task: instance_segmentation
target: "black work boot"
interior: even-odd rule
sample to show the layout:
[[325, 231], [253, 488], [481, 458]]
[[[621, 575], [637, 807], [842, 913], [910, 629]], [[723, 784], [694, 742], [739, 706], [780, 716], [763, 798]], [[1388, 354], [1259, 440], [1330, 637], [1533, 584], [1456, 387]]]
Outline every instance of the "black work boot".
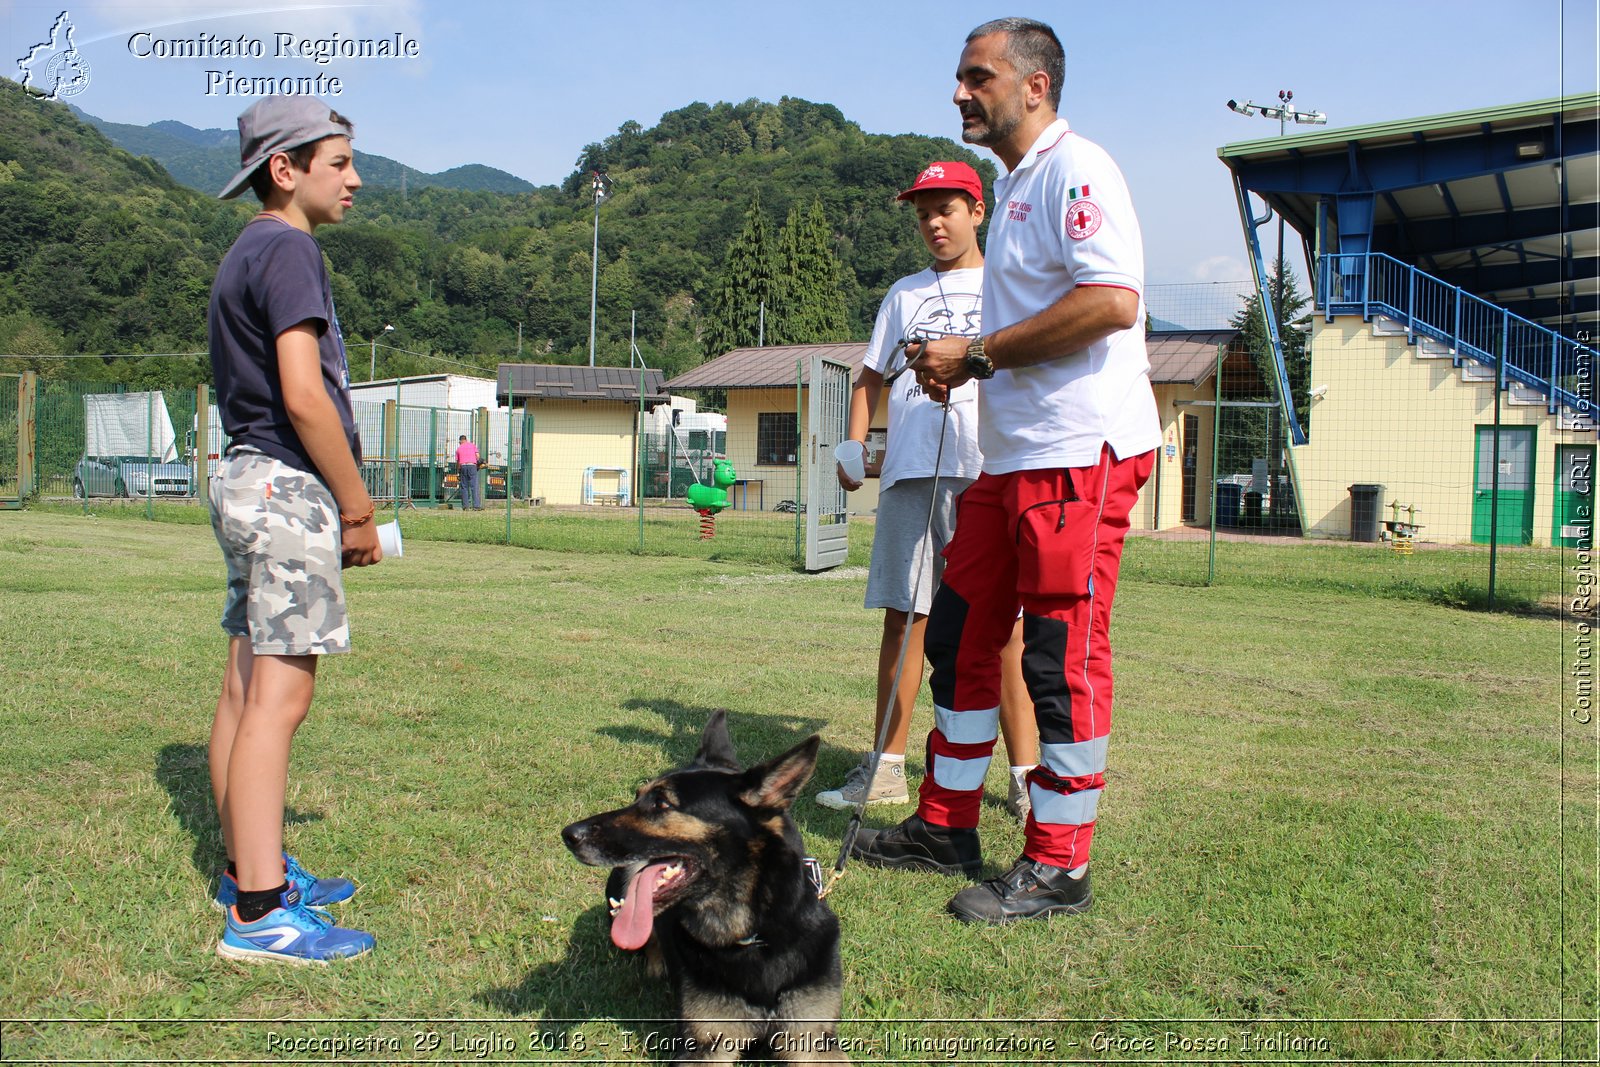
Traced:
[[1023, 855], [1005, 874], [964, 890], [951, 899], [947, 907], [960, 921], [1000, 924], [1031, 918], [1043, 918], [1055, 913], [1076, 913], [1088, 910], [1092, 902], [1088, 869], [1078, 878], [1069, 877], [1067, 869], [1035, 861]]
[[912, 815], [896, 826], [884, 830], [862, 829], [852, 848], [852, 854], [868, 865], [884, 867], [929, 869], [943, 874], [972, 876], [982, 872], [981, 847], [976, 829], [943, 827], [926, 823], [919, 815]]

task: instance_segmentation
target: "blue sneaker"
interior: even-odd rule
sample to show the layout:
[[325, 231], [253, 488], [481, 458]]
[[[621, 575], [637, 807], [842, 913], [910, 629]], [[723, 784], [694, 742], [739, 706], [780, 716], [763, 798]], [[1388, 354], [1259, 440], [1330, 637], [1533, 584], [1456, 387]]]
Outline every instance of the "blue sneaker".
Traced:
[[[347, 900], [355, 894], [356, 886], [350, 880], [336, 877], [318, 878], [303, 869], [294, 857], [284, 853], [285, 880], [299, 891], [308, 906], [320, 908]], [[213, 906], [219, 910], [225, 911], [237, 903], [238, 889], [236, 880], [224, 870], [219, 880], [218, 890], [213, 900]]]
[[307, 906], [296, 888], [292, 885], [281, 896], [281, 905], [254, 922], [242, 922], [235, 907], [228, 908], [224, 934], [217, 946], [217, 954], [225, 958], [249, 962], [273, 961], [299, 965], [325, 965], [339, 959], [355, 957], [372, 950], [376, 941], [370, 933], [336, 926], [326, 912]]

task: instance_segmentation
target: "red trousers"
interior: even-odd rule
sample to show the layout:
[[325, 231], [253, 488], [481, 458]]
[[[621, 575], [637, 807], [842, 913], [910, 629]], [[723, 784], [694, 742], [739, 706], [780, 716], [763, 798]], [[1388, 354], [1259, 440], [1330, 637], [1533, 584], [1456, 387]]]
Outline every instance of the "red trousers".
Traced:
[[1040, 734], [1040, 764], [1028, 776], [1032, 812], [1027, 823], [1024, 854], [1039, 861], [1074, 869], [1088, 861], [1098, 799], [1103, 789], [1113, 696], [1109, 626], [1122, 549], [1137, 494], [1153, 469], [1154, 452], [1118, 460], [1106, 445], [1096, 465], [981, 475], [960, 497], [955, 534], [946, 549], [943, 582], [932, 604], [925, 641], [937, 721], [927, 745], [929, 772], [921, 784], [919, 814], [932, 825], [976, 827], [985, 776], [997, 737], [1001, 654], [1021, 606], [1024, 622], [1023, 669]]

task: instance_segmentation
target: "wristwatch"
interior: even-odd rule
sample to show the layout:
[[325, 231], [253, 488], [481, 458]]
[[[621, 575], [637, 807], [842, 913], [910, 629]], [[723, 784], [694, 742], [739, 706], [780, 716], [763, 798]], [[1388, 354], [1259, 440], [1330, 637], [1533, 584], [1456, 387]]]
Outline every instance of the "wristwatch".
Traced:
[[985, 354], [984, 338], [980, 335], [972, 339], [968, 345], [965, 360], [965, 367], [971, 378], [979, 380], [987, 380], [993, 378], [996, 370], [992, 359]]

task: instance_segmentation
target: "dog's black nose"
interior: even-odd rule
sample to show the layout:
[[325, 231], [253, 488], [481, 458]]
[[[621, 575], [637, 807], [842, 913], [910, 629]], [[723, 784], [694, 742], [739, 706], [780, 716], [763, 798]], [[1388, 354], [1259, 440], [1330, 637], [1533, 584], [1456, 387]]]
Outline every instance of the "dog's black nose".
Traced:
[[588, 821], [581, 821], [567, 826], [560, 832], [563, 842], [569, 850], [575, 851], [580, 845], [583, 838], [587, 833], [589, 829]]

